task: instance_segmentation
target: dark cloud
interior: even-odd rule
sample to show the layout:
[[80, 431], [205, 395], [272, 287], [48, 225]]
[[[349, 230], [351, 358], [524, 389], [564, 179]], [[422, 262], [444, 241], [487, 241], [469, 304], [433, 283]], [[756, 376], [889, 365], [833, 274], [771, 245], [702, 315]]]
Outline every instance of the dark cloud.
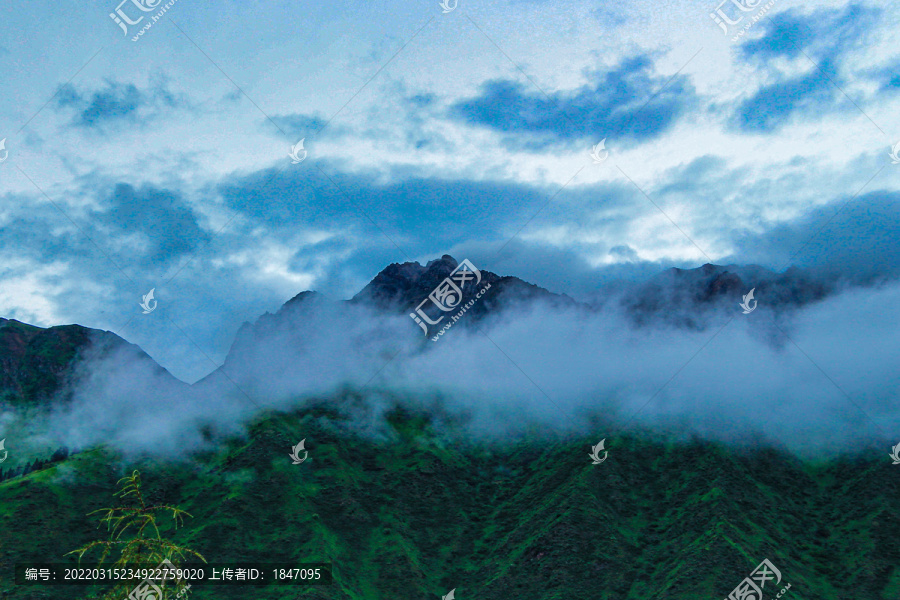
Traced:
[[610, 248], [609, 254], [612, 256], [630, 261], [636, 261], [638, 258], [638, 254], [633, 248], [628, 245], [618, 245]]
[[678, 193], [686, 193], [695, 194], [703, 188], [709, 187], [711, 182], [717, 179], [733, 177], [733, 173], [727, 171], [726, 161], [720, 157], [706, 154], [697, 158], [686, 165], [681, 165], [667, 175], [668, 183], [663, 184], [658, 190], [657, 194], [664, 195]]
[[[227, 232], [228, 241], [216, 241], [233, 250], [244, 246], [250, 230], [270, 240], [291, 240], [299, 231], [313, 229], [335, 235], [321, 242], [299, 244], [289, 266], [299, 271], [317, 273], [315, 289], [341, 298], [353, 295], [389, 263], [416, 259], [425, 260], [448, 252], [474, 260], [486, 267], [512, 268], [514, 275], [566, 293], [589, 294], [610, 279], [627, 276], [625, 265], [603, 271], [587, 266], [584, 256], [605, 258], [616, 244], [602, 241], [582, 242], [569, 239], [565, 249], [537, 241], [522, 242], [522, 236], [562, 223], [578, 238], [591, 238], [597, 229], [608, 233], [612, 239], [622, 240], [630, 219], [656, 210], [626, 182], [579, 187], [573, 185], [562, 191], [512, 182], [437, 178], [406, 172], [384, 183], [374, 174], [341, 172], [332, 164], [320, 163], [327, 176], [307, 162], [276, 175], [271, 170], [229, 180], [218, 188], [229, 209], [240, 213]], [[631, 265], [641, 279], [671, 264], [636, 263]]]
[[223, 184], [221, 191], [229, 206], [252, 219], [276, 229], [302, 224], [330, 229], [357, 225], [378, 242], [392, 246], [385, 235], [394, 240], [408, 255], [437, 254], [461, 239], [500, 237], [499, 231], [510, 221], [524, 222], [544, 204], [553, 191], [519, 184], [500, 182], [440, 179], [433, 177], [411, 176], [385, 183], [377, 180], [375, 174], [351, 174], [339, 172], [333, 165], [323, 164], [324, 175], [316, 168], [302, 164], [300, 168], [285, 171], [266, 184], [273, 173], [265, 172]]
[[112, 81], [106, 81], [103, 89], [91, 90], [80, 90], [71, 84], [62, 85], [55, 98], [56, 108], [63, 110], [74, 110], [73, 124], [87, 128], [97, 128], [107, 124], [122, 122], [136, 123], [153, 117], [163, 110], [186, 106], [188, 101], [170, 91], [165, 81], [159, 81], [146, 89], [141, 89], [133, 84], [122, 84]]
[[[806, 75], [766, 86], [757, 91], [755, 95], [741, 103], [734, 117], [733, 124], [740, 130], [746, 132], [775, 132], [799, 116], [815, 119], [834, 109], [838, 101], [839, 91], [834, 88], [824, 73], [815, 70]], [[823, 69], [833, 70], [833, 64], [823, 64]]]
[[341, 195], [341, 190], [330, 183], [326, 177], [308, 161], [280, 173], [278, 168], [265, 169], [246, 176], [238, 176], [227, 179], [218, 185], [216, 190], [230, 209], [238, 211], [251, 221], [274, 228], [282, 226], [293, 227], [300, 223], [310, 226], [326, 226], [330, 223], [345, 223], [353, 217], [346, 213], [347, 206]]
[[866, 77], [877, 84], [879, 92], [893, 94], [900, 90], [900, 60], [894, 59], [885, 66], [867, 69], [862, 72]]
[[[823, 9], [804, 15], [796, 8], [775, 15], [765, 21], [765, 31], [762, 37], [742, 43], [739, 51], [742, 57], [775, 77], [776, 81], [762, 86], [751, 96], [740, 103], [732, 116], [731, 126], [739, 131], [758, 133], [772, 133], [795, 121], [810, 121], [819, 119], [825, 114], [851, 109], [856, 110], [840, 91], [847, 83], [842, 75], [845, 57], [862, 38], [874, 28], [881, 10], [851, 5], [841, 9]], [[800, 59], [810, 69], [802, 75], [783, 76], [770, 64], [777, 58]], [[809, 64], [810, 59], [815, 63], [815, 67]]]
[[78, 253], [83, 237], [75, 228], [66, 227], [65, 217], [51, 205], [37, 203], [32, 198], [6, 193], [0, 202], [9, 207], [20, 207], [20, 210], [11, 210], [0, 227], [0, 250], [15, 249], [15, 256], [20, 259], [29, 259], [44, 263], [50, 263], [63, 257]]
[[685, 75], [677, 75], [673, 78], [655, 74], [652, 61], [647, 54], [626, 59], [615, 69], [594, 73], [592, 83], [575, 90], [551, 93], [548, 98], [528, 84], [505, 80], [494, 80], [483, 83], [480, 96], [457, 102], [449, 113], [458, 120], [492, 129], [510, 136], [508, 143], [516, 144], [514, 138], [527, 138], [548, 143], [556, 143], [609, 137], [613, 139], [627, 139], [638, 142], [654, 139], [664, 133], [688, 110], [698, 104], [693, 86]]
[[894, 72], [889, 72], [883, 79], [881, 91], [895, 91], [900, 89], [900, 75], [898, 75]]
[[795, 220], [770, 227], [759, 235], [737, 230], [732, 234], [736, 249], [732, 259], [739, 259], [743, 262], [757, 262], [767, 264], [777, 268], [790, 259], [790, 264], [807, 268], [820, 275], [856, 283], [870, 283], [880, 280], [900, 278], [900, 193], [881, 190], [868, 193], [855, 198], [838, 197], [828, 204], [812, 209]]
[[425, 94], [416, 94], [411, 96], [407, 98], [407, 101], [413, 106], [417, 108], [422, 108], [430, 106], [434, 104], [436, 100], [436, 96], [433, 94], [427, 93]]
[[[79, 260], [96, 256], [98, 247], [115, 260], [124, 264], [163, 265], [192, 252], [209, 239], [209, 234], [200, 226], [197, 216], [179, 191], [151, 186], [136, 187], [125, 183], [109, 184], [92, 178], [86, 188], [75, 194], [72, 202], [57, 202], [58, 209], [50, 204], [35, 204], [28, 199], [8, 197], [21, 209], [11, 212], [9, 219], [0, 230], [0, 247], [16, 248], [16, 256], [33, 258], [42, 262], [54, 262], [62, 258]], [[79, 205], [90, 197], [98, 208], [85, 208]], [[136, 234], [142, 236], [138, 245], [131, 242]], [[97, 273], [87, 272], [86, 277], [93, 279]], [[106, 264], [100, 267], [107, 270], [112, 266]]]
[[738, 49], [743, 58], [762, 64], [769, 60], [780, 57], [795, 58], [802, 55], [802, 51], [815, 41], [815, 33], [808, 15], [802, 15], [798, 10], [794, 9], [775, 14], [764, 21], [765, 32], [762, 37], [744, 42]]
[[765, 34], [761, 38], [745, 42], [739, 49], [744, 57], [762, 64], [779, 57], [796, 58], [805, 55], [815, 60], [822, 60], [842, 58], [859, 42], [876, 28], [882, 9], [853, 4], [840, 8], [827, 8], [804, 14], [795, 8], [777, 14], [765, 20], [766, 26]]
[[125, 183], [118, 183], [107, 198], [106, 210], [94, 211], [92, 217], [99, 223], [108, 227], [113, 237], [129, 235], [140, 231], [152, 249], [141, 258], [140, 263], [167, 262], [193, 251], [208, 238], [208, 234], [201, 228], [192, 209], [177, 192], [148, 186], [137, 188]]

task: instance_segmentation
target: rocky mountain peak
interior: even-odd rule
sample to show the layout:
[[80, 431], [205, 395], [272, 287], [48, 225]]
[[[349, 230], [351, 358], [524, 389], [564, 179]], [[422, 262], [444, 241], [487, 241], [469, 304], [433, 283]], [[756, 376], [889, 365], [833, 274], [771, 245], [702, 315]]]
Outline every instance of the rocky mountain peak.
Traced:
[[[376, 275], [350, 302], [356, 303], [365, 302], [383, 310], [406, 310], [413, 301], [418, 302], [425, 297], [439, 284], [452, 273], [459, 263], [454, 257], [446, 254], [439, 259], [429, 261], [424, 267], [417, 262], [393, 263]], [[494, 278], [498, 276], [482, 271], [483, 277], [487, 274]]]

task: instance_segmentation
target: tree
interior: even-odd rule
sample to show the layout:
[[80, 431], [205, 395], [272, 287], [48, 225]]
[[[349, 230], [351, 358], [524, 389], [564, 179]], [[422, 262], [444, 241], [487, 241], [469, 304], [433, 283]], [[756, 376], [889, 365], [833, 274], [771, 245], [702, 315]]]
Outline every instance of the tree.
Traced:
[[55, 451], [51, 457], [49, 462], [57, 462], [65, 459], [69, 456], [69, 451], [67, 447], [63, 446]]
[[[103, 548], [99, 563], [103, 564], [112, 551], [120, 549], [120, 556], [111, 567], [116, 568], [155, 567], [166, 559], [178, 567], [179, 560], [188, 555], [206, 562], [205, 558], [196, 551], [176, 544], [170, 540], [161, 537], [157, 523], [157, 514], [171, 511], [171, 516], [176, 530], [183, 522], [184, 516], [193, 517], [188, 513], [175, 506], [165, 505], [147, 506], [141, 488], [140, 473], [136, 469], [132, 474], [119, 480], [116, 484], [122, 488], [113, 495], [120, 497], [123, 506], [92, 511], [89, 515], [104, 513], [99, 522], [105, 523], [110, 534], [108, 540], [96, 540], [66, 554], [78, 554], [79, 564], [84, 554], [96, 548]], [[103, 597], [105, 598], [121, 598], [136, 581], [121, 583]], [[163, 582], [163, 596], [160, 600], [173, 597]], [[125, 537], [127, 531], [130, 537]]]

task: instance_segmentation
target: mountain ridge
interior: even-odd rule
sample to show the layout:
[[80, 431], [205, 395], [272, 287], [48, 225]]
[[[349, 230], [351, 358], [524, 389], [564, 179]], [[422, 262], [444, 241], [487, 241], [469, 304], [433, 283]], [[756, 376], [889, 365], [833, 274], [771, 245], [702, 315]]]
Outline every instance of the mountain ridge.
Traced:
[[43, 328], [23, 323], [14, 319], [0, 318], [0, 404], [21, 405], [35, 405], [47, 402], [58, 393], [65, 392], [74, 374], [74, 367], [85, 360], [99, 359], [118, 351], [127, 351], [150, 368], [159, 372], [169, 373], [138, 346], [127, 341], [112, 332], [85, 327], [77, 324], [60, 325]]
[[[696, 329], [707, 326], [714, 310], [735, 307], [743, 294], [755, 287], [758, 302], [773, 310], [789, 310], [823, 299], [838, 288], [835, 283], [822, 283], [800, 269], [792, 268], [780, 274], [755, 265], [715, 265], [707, 263], [695, 269], [669, 268], [644, 283], [634, 285], [616, 298], [617, 304], [637, 327], [665, 324]], [[150, 368], [165, 370], [141, 349], [110, 332], [72, 324], [42, 328], [0, 317], [0, 403], [43, 403], [61, 388], [72, 372], [72, 364], [88, 356], [97, 357], [130, 346]], [[452, 255], [445, 254], [422, 265], [418, 262], [392, 263], [383, 269], [355, 295], [347, 300], [333, 300], [316, 291], [302, 291], [284, 302], [275, 313], [265, 312], [252, 322], [244, 322], [237, 331], [222, 366], [193, 384], [205, 384], [232, 360], [244, 342], [256, 334], [274, 330], [289, 321], [291, 326], [301, 326], [321, 318], [315, 311], [328, 307], [338, 316], [351, 307], [362, 307], [391, 315], [410, 315], [460, 264]], [[513, 276], [502, 276], [481, 268], [479, 289], [490, 287], [468, 310], [457, 326], [465, 328], [478, 326], [491, 316], [499, 316], [511, 307], [542, 303], [556, 308], [589, 311], [602, 308], [546, 289]], [[476, 288], [466, 287], [457, 306], [463, 306], [475, 297]], [[419, 336], [415, 321], [408, 319], [410, 336]]]

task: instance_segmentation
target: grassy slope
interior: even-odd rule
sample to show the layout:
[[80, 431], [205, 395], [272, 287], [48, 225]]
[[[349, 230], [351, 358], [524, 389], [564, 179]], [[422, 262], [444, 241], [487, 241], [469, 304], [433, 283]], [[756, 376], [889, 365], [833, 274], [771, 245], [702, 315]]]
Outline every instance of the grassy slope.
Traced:
[[57, 326], [45, 329], [10, 320], [0, 330], [0, 358], [12, 357], [5, 360], [0, 360], [0, 380], [11, 387], [0, 387], [0, 401], [15, 405], [35, 405], [40, 399], [51, 396], [58, 388], [61, 376], [68, 371], [79, 351], [89, 346], [91, 330], [78, 325]]
[[431, 432], [424, 420], [395, 415], [395, 440], [385, 444], [338, 432], [311, 413], [292, 415], [291, 429], [305, 432], [310, 459], [294, 467], [286, 454], [294, 442], [274, 417], [256, 422], [249, 438], [191, 463], [138, 462], [122, 465], [117, 457], [101, 449], [85, 452], [51, 468], [0, 484], [0, 598], [91, 598], [90, 593], [63, 587], [14, 587], [8, 566], [25, 561], [61, 562], [64, 553], [103, 535], [87, 512], [115, 504], [111, 494], [122, 469], [140, 468], [146, 490], [155, 501], [177, 504], [194, 515], [172, 538], [202, 552], [209, 561], [333, 562], [336, 583], [317, 588], [194, 588], [191, 598], [338, 599], [360, 600], [438, 598], [454, 587], [458, 599], [620, 599], [687, 600], [724, 598], [764, 557], [772, 560], [793, 587], [784, 598], [800, 600], [896, 600], [900, 595], [900, 499], [897, 468], [889, 460], [865, 462], [849, 459], [812, 467], [770, 450], [746, 455], [713, 444], [660, 445], [629, 437], [611, 440], [609, 460], [592, 466], [586, 452], [595, 439], [496, 446], [461, 446]]

